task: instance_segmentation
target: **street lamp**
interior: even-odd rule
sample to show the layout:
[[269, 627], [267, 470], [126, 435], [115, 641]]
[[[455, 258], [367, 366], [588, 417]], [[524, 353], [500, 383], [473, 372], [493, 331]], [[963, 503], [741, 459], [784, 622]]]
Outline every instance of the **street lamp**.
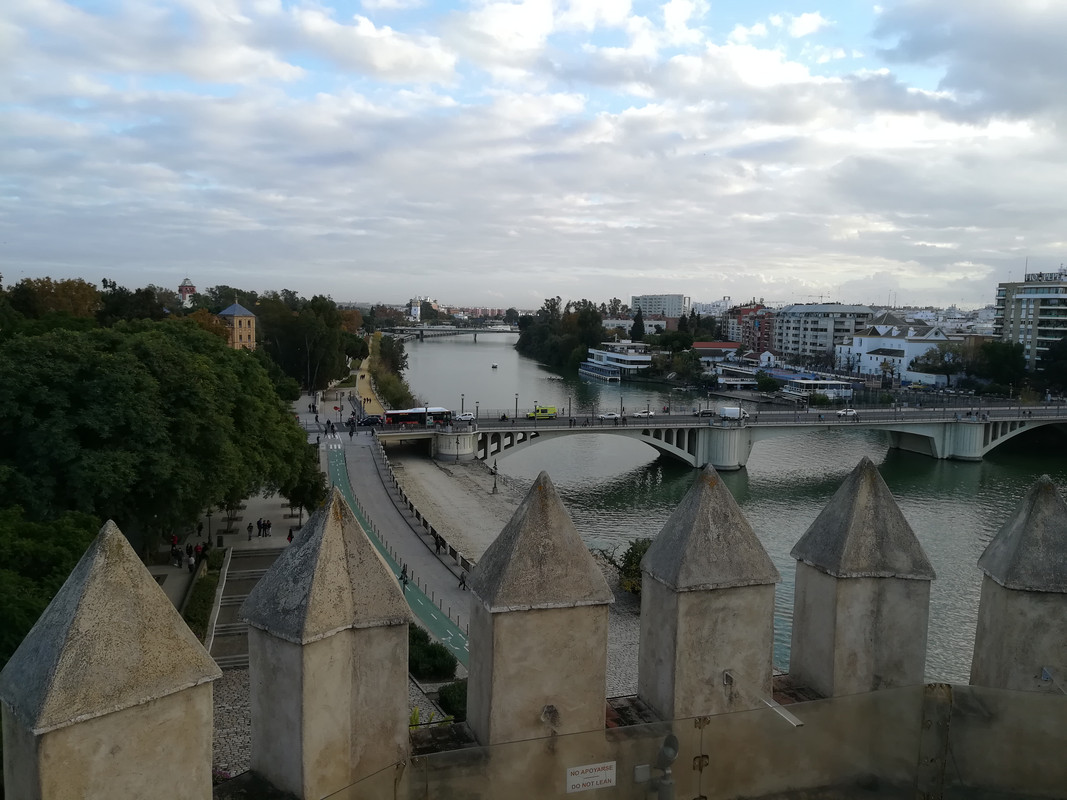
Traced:
[[476, 401], [476, 420], [479, 419], [479, 409], [480, 401]]
[[515, 393], [515, 410], [513, 419], [516, 419], [518, 415], [518, 393]]
[[464, 403], [464, 399], [465, 395], [461, 392], [461, 414], [464, 413], [465, 408]]

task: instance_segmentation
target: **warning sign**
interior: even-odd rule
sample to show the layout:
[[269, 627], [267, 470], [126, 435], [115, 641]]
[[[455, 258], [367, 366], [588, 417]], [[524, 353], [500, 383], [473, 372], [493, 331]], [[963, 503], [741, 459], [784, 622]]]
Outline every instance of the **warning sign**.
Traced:
[[616, 786], [616, 761], [594, 764], [568, 768], [566, 774], [566, 793], [572, 793], [601, 788]]

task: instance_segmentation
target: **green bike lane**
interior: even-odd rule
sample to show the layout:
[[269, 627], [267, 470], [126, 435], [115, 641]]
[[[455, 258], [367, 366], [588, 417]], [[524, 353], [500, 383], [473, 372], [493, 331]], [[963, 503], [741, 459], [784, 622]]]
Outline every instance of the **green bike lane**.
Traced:
[[[416, 617], [429, 632], [455, 655], [461, 664], [467, 667], [469, 655], [467, 635], [416, 583], [409, 582], [404, 592], [408, 603]], [[347, 464], [345, 446], [339, 437], [326, 439], [327, 462], [328, 472], [331, 483], [340, 489], [373, 545], [385, 560], [395, 576], [399, 576], [402, 567], [375, 533], [376, 528], [364, 513], [354, 494]], [[413, 531], [399, 531], [400, 536], [407, 535], [414, 536]], [[452, 575], [442, 564], [440, 568], [449, 574], [447, 580], [452, 580]], [[379, 482], [381, 491], [387, 494], [387, 489]], [[422, 542], [415, 542], [416, 547], [423, 548]], [[368, 487], [371, 492], [377, 489]]]

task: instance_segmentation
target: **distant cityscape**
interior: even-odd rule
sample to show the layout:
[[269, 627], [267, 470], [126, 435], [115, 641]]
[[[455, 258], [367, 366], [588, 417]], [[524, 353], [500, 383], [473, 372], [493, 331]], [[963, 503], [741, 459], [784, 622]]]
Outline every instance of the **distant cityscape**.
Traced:
[[[1000, 283], [992, 293], [994, 302], [980, 309], [851, 305], [837, 302], [793, 303], [755, 299], [738, 302], [727, 296], [710, 302], [694, 302], [685, 294], [654, 294], [632, 295], [628, 304], [617, 298], [598, 304], [607, 332], [624, 343], [639, 309], [648, 333], [655, 334], [688, 329], [689, 319], [713, 320], [720, 334], [720, 342], [694, 342], [693, 348], [709, 368], [717, 361], [726, 360], [766, 367], [790, 364], [862, 375], [888, 376], [893, 384], [913, 382], [946, 385], [947, 376], [912, 370], [913, 361], [941, 345], [953, 345], [971, 353], [988, 340], [1020, 344], [1028, 371], [1038, 370], [1047, 348], [1067, 335], [1067, 267], [1055, 272], [1026, 273], [1021, 281]], [[431, 297], [416, 296], [401, 304], [338, 302], [342, 308], [388, 308], [412, 325], [433, 323], [477, 324], [496, 321], [517, 324], [521, 317], [535, 315], [539, 309], [526, 309], [444, 304]], [[197, 289], [187, 277], [177, 291], [185, 304], [190, 302]]]

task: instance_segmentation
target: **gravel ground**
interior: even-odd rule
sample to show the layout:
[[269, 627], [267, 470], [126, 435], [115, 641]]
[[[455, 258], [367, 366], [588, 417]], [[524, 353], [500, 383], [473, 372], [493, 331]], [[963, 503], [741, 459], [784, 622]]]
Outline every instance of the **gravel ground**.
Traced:
[[[214, 683], [214, 730], [213, 767], [227, 771], [233, 777], [250, 769], [250, 727], [249, 674], [247, 669], [224, 671], [222, 677]], [[418, 708], [420, 719], [426, 721], [432, 712], [436, 719], [443, 715], [410, 678], [408, 684], [410, 709]]]

